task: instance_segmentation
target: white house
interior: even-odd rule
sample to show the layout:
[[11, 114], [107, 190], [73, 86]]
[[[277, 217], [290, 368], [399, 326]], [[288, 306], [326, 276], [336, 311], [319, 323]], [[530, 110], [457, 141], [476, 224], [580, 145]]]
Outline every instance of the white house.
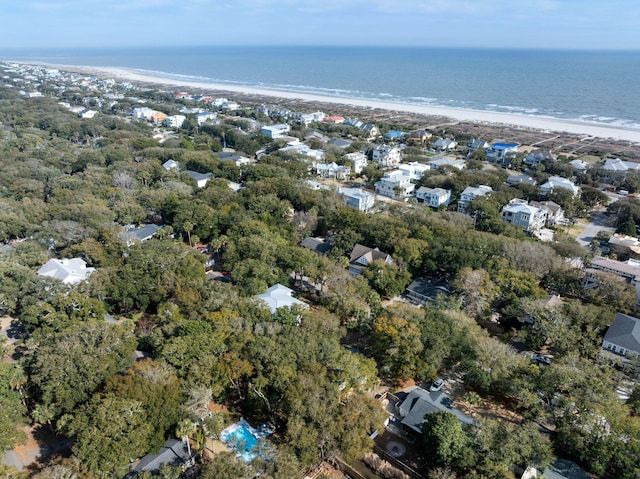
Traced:
[[205, 174], [193, 171], [189, 170], [185, 171], [191, 178], [195, 180], [198, 188], [202, 188], [205, 187], [209, 180], [212, 178], [213, 174], [211, 173], [205, 173]]
[[434, 208], [438, 208], [442, 205], [448, 205], [451, 200], [451, 191], [441, 188], [429, 188], [422, 186], [416, 192], [416, 197], [418, 200], [423, 202]]
[[543, 194], [547, 194], [551, 191], [556, 188], [562, 188], [568, 190], [572, 193], [574, 197], [578, 196], [580, 192], [580, 188], [571, 181], [565, 178], [556, 176], [552, 176], [540, 187]]
[[466, 213], [467, 208], [470, 203], [477, 198], [488, 194], [494, 191], [492, 189], [490, 186], [480, 185], [476, 187], [469, 186], [462, 192], [458, 201], [458, 212]]
[[360, 210], [366, 212], [373, 208], [375, 201], [375, 196], [370, 192], [357, 188], [339, 188], [337, 192], [342, 196], [346, 205]]
[[607, 158], [604, 164], [601, 168], [606, 175], [606, 178], [612, 181], [619, 180], [623, 180], [629, 172], [637, 171], [640, 167], [639, 163], [624, 161], [618, 158]]
[[395, 199], [404, 201], [411, 196], [416, 186], [411, 182], [409, 177], [399, 170], [393, 170], [395, 171], [387, 172], [375, 185], [375, 192], [378, 194]]
[[185, 120], [186, 120], [186, 116], [182, 115], [169, 115], [171, 116], [167, 116], [164, 120], [164, 124], [168, 127], [170, 127], [181, 128]]
[[217, 118], [217, 114], [213, 112], [202, 111], [204, 112], [197, 113], [195, 116], [196, 121], [199, 126], [208, 123], [214, 122]]
[[546, 214], [545, 210], [532, 206], [528, 205], [526, 201], [517, 198], [512, 200], [502, 208], [502, 219], [507, 222], [528, 232], [536, 232], [544, 227], [546, 220]]
[[548, 201], [540, 202], [532, 201], [528, 203], [531, 204], [530, 205], [543, 210], [546, 212], [546, 223], [549, 225], [555, 225], [564, 220], [564, 211], [561, 206], [556, 203], [552, 201]]
[[313, 168], [319, 176], [327, 178], [331, 178], [344, 179], [349, 177], [351, 172], [350, 167], [338, 165], [334, 162], [327, 164], [323, 163], [319, 163], [313, 162]]
[[298, 116], [298, 120], [299, 120], [301, 124], [307, 126], [312, 123], [317, 122], [322, 122], [325, 118], [325, 113], [318, 111], [317, 112], [304, 114], [300, 113]]
[[467, 148], [468, 154], [470, 154], [480, 149], [486, 149], [490, 147], [489, 143], [484, 140], [476, 139], [470, 139], [467, 144]]
[[352, 166], [352, 171], [356, 174], [360, 174], [367, 165], [368, 163], [367, 157], [364, 153], [360, 152], [355, 152], [344, 155], [346, 159], [351, 162]]
[[74, 258], [68, 259], [64, 258], [62, 259], [51, 259], [37, 271], [38, 275], [57, 279], [61, 281], [65, 284], [77, 284], [87, 279], [91, 273], [95, 272], [95, 268], [86, 267], [86, 262], [80, 258]]
[[167, 171], [175, 170], [176, 172], [179, 168], [179, 164], [175, 161], [176, 160], [170, 159], [163, 163], [163, 168]]
[[458, 143], [454, 140], [450, 138], [438, 138], [433, 144], [433, 148], [442, 151], [450, 151], [456, 148]]
[[292, 152], [308, 156], [318, 161], [324, 160], [325, 156], [324, 150], [314, 149], [305, 144], [301, 143], [291, 144], [280, 149], [279, 151], [287, 152]]
[[82, 111], [78, 113], [78, 116], [83, 119], [90, 119], [95, 117], [98, 113], [96, 110], [84, 109]]
[[256, 297], [266, 304], [273, 314], [275, 314], [277, 310], [282, 307], [287, 307], [298, 306], [304, 308], [308, 308], [307, 304], [293, 297], [294, 291], [287, 287], [280, 284], [277, 284], [267, 289], [265, 293], [259, 295]]
[[373, 149], [372, 154], [372, 160], [380, 166], [386, 167], [390, 167], [397, 166], [401, 161], [401, 153], [400, 149], [396, 146], [386, 145], [379, 145]]
[[493, 143], [490, 148], [486, 149], [487, 159], [490, 161], [503, 162], [518, 152], [518, 147], [521, 145], [517, 143]]
[[640, 319], [621, 313], [617, 313], [614, 320], [605, 334], [602, 347], [606, 350], [625, 356], [636, 356], [640, 355]]
[[425, 172], [429, 171], [432, 168], [427, 164], [415, 162], [411, 162], [409, 163], [404, 163], [399, 165], [398, 168], [401, 171], [413, 181], [417, 181], [421, 179]]
[[287, 135], [290, 131], [290, 126], [287, 124], [273, 124], [275, 125], [263, 126], [260, 132], [270, 138], [275, 139], [280, 138]]
[[159, 112], [148, 107], [137, 107], [132, 110], [132, 116], [137, 119], [151, 120], [154, 115]]
[[436, 169], [440, 169], [446, 167], [454, 168], [459, 170], [463, 170], [465, 168], [466, 164], [465, 160], [444, 158], [440, 157], [436, 157], [428, 162], [431, 168]]

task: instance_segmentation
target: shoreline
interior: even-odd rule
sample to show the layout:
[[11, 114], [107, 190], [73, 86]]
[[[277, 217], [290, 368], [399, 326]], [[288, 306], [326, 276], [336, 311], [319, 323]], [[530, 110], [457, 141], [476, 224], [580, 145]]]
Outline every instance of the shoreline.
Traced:
[[[508, 113], [411, 104], [360, 98], [351, 98], [247, 86], [183, 80], [160, 77], [126, 68], [63, 65], [46, 63], [42, 65], [99, 77], [112, 77], [118, 80], [160, 86], [186, 88], [203, 91], [217, 92], [273, 98], [275, 103], [279, 100], [301, 101], [359, 108], [384, 110], [388, 112], [407, 113], [441, 118], [456, 122], [466, 122], [489, 126], [527, 129], [531, 129], [550, 134], [561, 133], [618, 141], [625, 141], [640, 144], [640, 130], [616, 126], [602, 125], [577, 121]], [[34, 64], [34, 62], [17, 62], [15, 63]]]

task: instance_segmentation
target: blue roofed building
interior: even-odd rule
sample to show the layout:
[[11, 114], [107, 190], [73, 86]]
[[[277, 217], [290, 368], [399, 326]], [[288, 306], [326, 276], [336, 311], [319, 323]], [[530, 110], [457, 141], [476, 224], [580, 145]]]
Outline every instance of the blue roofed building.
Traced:
[[487, 160], [497, 162], [503, 163], [507, 163], [509, 159], [513, 156], [518, 153], [518, 147], [521, 145], [517, 143], [493, 143], [490, 148], [486, 149], [487, 156]]
[[385, 137], [389, 139], [397, 139], [402, 138], [407, 135], [407, 134], [408, 133], [397, 130], [391, 130], [385, 134]]

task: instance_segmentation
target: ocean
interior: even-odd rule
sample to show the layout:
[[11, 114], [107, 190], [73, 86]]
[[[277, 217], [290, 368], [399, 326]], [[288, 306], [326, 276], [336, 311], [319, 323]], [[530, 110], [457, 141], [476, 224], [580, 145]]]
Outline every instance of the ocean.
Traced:
[[306, 47], [176, 47], [44, 50], [0, 50], [0, 60], [36, 61], [72, 65], [120, 67], [163, 78], [246, 86], [319, 94], [348, 98], [359, 98], [537, 116], [640, 130], [640, 52], [582, 51], [385, 47]]

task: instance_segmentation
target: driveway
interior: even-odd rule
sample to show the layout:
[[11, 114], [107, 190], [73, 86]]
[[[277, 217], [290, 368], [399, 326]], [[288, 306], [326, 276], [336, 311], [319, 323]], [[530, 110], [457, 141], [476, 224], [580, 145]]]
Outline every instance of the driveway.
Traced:
[[594, 212], [592, 221], [589, 223], [576, 239], [581, 246], [589, 246], [590, 242], [596, 236], [599, 231], [605, 231], [614, 232], [615, 228], [611, 226], [612, 220], [607, 215], [605, 210]]

